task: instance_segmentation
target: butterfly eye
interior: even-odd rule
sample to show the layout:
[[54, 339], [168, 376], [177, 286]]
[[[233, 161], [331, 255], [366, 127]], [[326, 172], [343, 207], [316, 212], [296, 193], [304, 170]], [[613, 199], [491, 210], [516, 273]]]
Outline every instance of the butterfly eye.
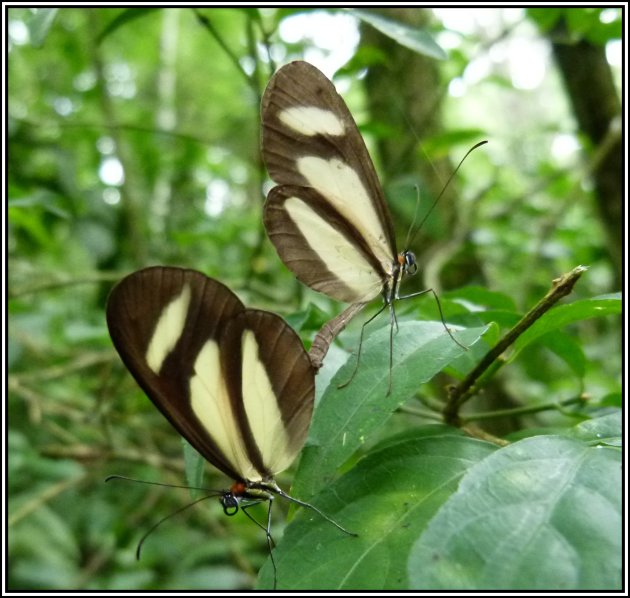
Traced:
[[406, 251], [403, 253], [404, 261], [404, 265], [403, 267], [406, 273], [412, 275], [417, 272], [417, 266], [416, 257], [414, 253], [410, 251]]
[[233, 516], [238, 512], [239, 508], [239, 501], [237, 497], [231, 492], [226, 492], [221, 496], [220, 501], [224, 511], [225, 515], [229, 516]]

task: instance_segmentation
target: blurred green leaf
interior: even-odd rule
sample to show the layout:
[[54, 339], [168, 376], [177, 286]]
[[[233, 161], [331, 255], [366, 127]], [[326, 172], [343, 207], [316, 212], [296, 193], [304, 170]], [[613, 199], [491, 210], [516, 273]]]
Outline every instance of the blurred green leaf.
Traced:
[[466, 303], [471, 310], [480, 310], [490, 308], [513, 311], [516, 311], [516, 306], [513, 299], [504, 293], [490, 290], [483, 287], [470, 285], [453, 291], [448, 291], [443, 294], [443, 297], [456, 301], [460, 300]]
[[557, 330], [539, 337], [538, 342], [553, 352], [565, 362], [577, 376], [581, 378], [585, 375], [587, 359], [580, 344], [570, 335], [561, 331]]
[[184, 454], [184, 460], [186, 472], [186, 480], [188, 485], [191, 486], [191, 496], [195, 498], [200, 495], [200, 491], [194, 489], [203, 487], [204, 470], [205, 460], [182, 436], [181, 440]]
[[431, 35], [426, 29], [414, 28], [402, 23], [387, 18], [382, 16], [377, 13], [356, 9], [349, 9], [349, 12], [370, 25], [399, 44], [408, 48], [417, 53], [440, 60], [446, 60], [447, 56], [446, 52], [437, 44]]
[[59, 10], [58, 8], [38, 8], [33, 11], [31, 16], [27, 21], [27, 25], [31, 42], [34, 47], [40, 47], [43, 45], [54, 22]]
[[144, 17], [153, 12], [161, 9], [155, 8], [143, 8], [135, 7], [126, 9], [121, 12], [113, 19], [106, 26], [97, 37], [97, 43], [100, 44], [113, 33], [128, 23]]
[[[481, 129], [453, 129], [437, 135], [424, 137], [417, 151], [420, 159], [426, 160], [427, 156], [432, 160], [438, 160], [453, 153], [454, 146], [470, 146], [468, 149], [488, 136], [487, 132]], [[481, 149], [475, 151], [477, 152], [485, 150]]]

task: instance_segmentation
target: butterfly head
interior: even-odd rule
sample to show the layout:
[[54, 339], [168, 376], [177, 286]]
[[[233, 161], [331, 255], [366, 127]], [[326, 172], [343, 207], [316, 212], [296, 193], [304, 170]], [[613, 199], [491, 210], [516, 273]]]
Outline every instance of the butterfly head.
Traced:
[[234, 495], [233, 491], [227, 491], [222, 494], [220, 498], [220, 502], [223, 508], [224, 513], [228, 516], [232, 516], [236, 514], [239, 509], [239, 505], [240, 497]]
[[414, 253], [410, 251], [406, 250], [398, 254], [398, 262], [403, 275], [405, 274], [412, 275], [417, 272], [417, 266], [416, 257]]

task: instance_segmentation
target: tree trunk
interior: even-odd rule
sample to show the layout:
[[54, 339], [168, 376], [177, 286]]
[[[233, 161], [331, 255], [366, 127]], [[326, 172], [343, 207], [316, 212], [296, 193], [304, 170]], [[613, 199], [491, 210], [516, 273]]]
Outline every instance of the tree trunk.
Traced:
[[576, 43], [567, 42], [566, 22], [562, 21], [550, 35], [554, 56], [563, 79], [579, 128], [593, 145], [591, 156], [595, 166], [592, 173], [597, 206], [606, 235], [609, 256], [614, 268], [616, 289], [621, 288], [622, 249], [623, 153], [621, 142], [621, 118], [620, 103], [604, 48], [583, 40]]

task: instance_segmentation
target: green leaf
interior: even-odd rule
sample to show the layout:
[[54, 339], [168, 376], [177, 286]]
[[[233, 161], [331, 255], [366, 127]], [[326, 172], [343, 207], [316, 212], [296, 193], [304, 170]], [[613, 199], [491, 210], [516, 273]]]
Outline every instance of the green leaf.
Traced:
[[468, 305], [471, 309], [476, 310], [483, 308], [492, 308], [514, 312], [517, 309], [513, 299], [504, 293], [496, 292], [480, 286], [471, 285], [453, 291], [445, 292], [442, 297], [455, 301], [462, 301]]
[[584, 377], [586, 369], [586, 357], [581, 345], [570, 335], [561, 331], [557, 331], [547, 334], [539, 338], [540, 343], [553, 352], [567, 364], [576, 375], [581, 378]]
[[332, 318], [332, 316], [313, 303], [309, 303], [304, 310], [287, 315], [285, 319], [290, 326], [298, 333], [303, 333], [307, 331], [317, 332], [323, 324]]
[[[405, 565], [412, 543], [442, 505], [457, 488], [458, 480], [473, 465], [484, 459], [496, 449], [493, 445], [466, 437], [446, 426], [427, 426], [416, 430], [416, 437], [389, 441], [360, 461], [358, 465], [319, 495], [314, 503], [318, 508], [352, 532], [357, 533], [359, 537], [349, 537], [309, 509], [302, 509], [287, 528], [282, 541], [274, 552], [278, 573], [278, 589], [391, 590], [408, 588]], [[268, 561], [259, 575], [259, 588], [270, 588], [272, 584], [272, 569]]]
[[570, 304], [558, 306], [546, 313], [518, 338], [514, 345], [514, 353], [511, 359], [526, 346], [537, 340], [542, 336], [550, 332], [563, 328], [571, 323], [595, 317], [600, 317], [621, 314], [621, 293], [615, 293], [587, 299], [579, 300]]
[[458, 490], [443, 507], [414, 545], [407, 565], [411, 586], [418, 589], [509, 590], [612, 590], [621, 588], [621, 459], [618, 451], [600, 447], [592, 447], [574, 439], [551, 436], [541, 436], [523, 440], [498, 451], [470, 470], [462, 480]]
[[201, 488], [203, 485], [204, 467], [205, 461], [201, 455], [182, 437], [181, 440], [184, 453], [185, 469], [187, 484], [192, 487], [191, 490], [191, 496], [195, 499], [199, 494], [200, 490], [194, 490], [194, 488]]
[[[294, 482], [294, 487], [301, 497], [308, 498], [333, 479], [336, 470], [363, 444], [369, 436], [386, 422], [394, 411], [406, 402], [418, 389], [451, 362], [466, 352], [451, 339], [440, 322], [401, 322], [399, 330], [394, 339], [394, 357], [391, 394], [387, 395], [389, 380], [388, 357], [389, 353], [390, 331], [388, 326], [376, 332], [365, 340], [358, 369], [351, 383], [340, 389], [337, 385], [348, 382], [355, 368], [355, 357], [351, 357], [332, 379], [319, 402]], [[456, 338], [465, 345], [471, 345], [479, 339], [484, 328], [453, 331]]]
[[124, 25], [159, 9], [155, 8], [128, 8], [117, 15], [105, 28], [97, 37], [97, 43], [99, 44], [107, 37]]
[[35, 47], [41, 47], [44, 43], [59, 10], [58, 8], [40, 8], [35, 10], [35, 11], [26, 23], [28, 28], [31, 44]]
[[363, 10], [351, 9], [350, 12], [355, 16], [373, 27], [402, 46], [406, 47], [417, 53], [433, 58], [441, 60], [445, 60], [448, 56], [444, 50], [438, 45], [427, 30], [411, 27], [402, 23], [386, 18], [376, 13]]
[[545, 7], [543, 8], [528, 8], [526, 12], [527, 16], [538, 25], [542, 32], [547, 32], [551, 30], [562, 16], [563, 12], [562, 8], [555, 8]]
[[613, 412], [604, 416], [584, 421], [569, 430], [569, 435], [576, 438], [594, 445], [604, 445], [618, 447], [622, 446], [622, 427], [621, 410]]
[[600, 398], [597, 402], [599, 406], [604, 407], [614, 407], [621, 408], [623, 404], [623, 398], [621, 392], [611, 392]]

